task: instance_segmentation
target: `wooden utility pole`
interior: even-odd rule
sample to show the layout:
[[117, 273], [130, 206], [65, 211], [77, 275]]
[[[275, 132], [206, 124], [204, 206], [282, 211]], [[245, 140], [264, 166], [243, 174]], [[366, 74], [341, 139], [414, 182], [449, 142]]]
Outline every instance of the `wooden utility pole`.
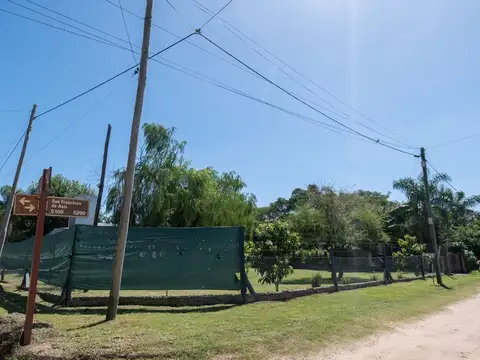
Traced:
[[152, 16], [153, 0], [147, 0], [144, 21], [144, 27], [140, 65], [138, 79], [138, 85], [131, 130], [130, 144], [124, 183], [124, 190], [117, 242], [114, 258], [112, 272], [112, 279], [106, 318], [107, 321], [114, 320], [117, 314], [123, 267], [127, 237], [128, 233], [134, 181], [134, 176], [136, 157], [138, 142], [138, 135], [140, 126], [144, 95], [146, 84], [147, 66], [148, 62], [150, 35]]
[[35, 103], [32, 108], [27, 128], [25, 134], [24, 140], [21, 153], [18, 162], [11, 190], [10, 196], [9, 196], [5, 211], [0, 230], [0, 240], [1, 244], [0, 249], [0, 260], [2, 255], [4, 246], [6, 239], [8, 228], [13, 206], [13, 202], [17, 188], [19, 178], [23, 164], [24, 159], [26, 151], [33, 122], [35, 118], [35, 114], [37, 106]]
[[427, 165], [425, 155], [425, 150], [422, 146], [421, 151], [421, 164], [423, 172], [423, 179], [425, 190], [425, 195], [426, 199], [425, 202], [427, 213], [427, 218], [429, 229], [430, 239], [431, 239], [434, 252], [434, 257], [436, 276], [437, 282], [439, 285], [443, 285], [441, 273], [439, 255], [435, 228], [433, 214], [432, 212], [430, 195], [428, 178]]
[[108, 123], [106, 138], [104, 148], [102, 167], [98, 193], [96, 206], [93, 225], [96, 226], [98, 225], [99, 218], [104, 188], [104, 184], [108, 155], [109, 145], [111, 129], [111, 125]]
[[31, 273], [29, 289], [23, 335], [21, 341], [23, 345], [29, 345], [31, 341], [34, 313], [35, 315], [35, 306], [36, 300], [38, 279], [40, 264], [41, 250], [44, 233], [44, 227], [46, 214], [47, 198], [48, 197], [52, 168], [42, 170], [44, 171], [41, 180], [41, 185], [39, 197], [39, 203], [36, 227], [35, 237], [32, 258]]

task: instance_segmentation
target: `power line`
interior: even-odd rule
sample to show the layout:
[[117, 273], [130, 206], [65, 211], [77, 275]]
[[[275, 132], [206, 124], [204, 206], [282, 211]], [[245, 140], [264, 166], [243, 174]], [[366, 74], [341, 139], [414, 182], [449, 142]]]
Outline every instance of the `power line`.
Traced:
[[[413, 147], [410, 148], [418, 149], [418, 146], [416, 146], [404, 138], [386, 128], [376, 121], [351, 106], [321, 86], [316, 83], [284, 61], [260, 44], [220, 16], [220, 23], [222, 23], [224, 27], [242, 41], [246, 43], [242, 38], [231, 29], [234, 30], [264, 51], [288, 68], [301, 77], [345, 106], [364, 118], [380, 127], [394, 136], [401, 139]], [[311, 89], [306, 88], [304, 85], [280, 68], [276, 66], [280, 71], [304, 88], [313, 93]], [[208, 14], [213, 12], [196, 0], [192, 0], [199, 8], [199, 9]], [[273, 64], [271, 60], [266, 57], [253, 47], [250, 46], [255, 52]], [[335, 107], [334, 105], [322, 98], [322, 100], [329, 104], [330, 106]]]
[[337, 128], [333, 125], [316, 120], [274, 104], [270, 103], [259, 98], [229, 86], [216, 80], [210, 78], [186, 67], [180, 65], [168, 60], [163, 59], [175, 65], [168, 64], [155, 58], [154, 61], [179, 72], [210, 84], [228, 91], [241, 96], [268, 106], [310, 123], [324, 128], [331, 131], [341, 134], [342, 132], [351, 135], [357, 135], [343, 128]]
[[[120, 41], [125, 42], [123, 43], [128, 43], [128, 41], [112, 34], [104, 31], [96, 27], [90, 25], [86, 23], [73, 18], [52, 9], [39, 4], [31, 0], [24, 0], [32, 4], [39, 7], [56, 14], [72, 21], [79, 24], [96, 31]], [[139, 47], [135, 45], [134, 45], [132, 46]], [[54, 19], [57, 21], [59, 20]]]
[[37, 20], [29, 17], [0, 8], [0, 11], [20, 18], [44, 25], [49, 27], [69, 33], [78, 36], [104, 44], [114, 46], [118, 48], [123, 48], [120, 46], [116, 45], [113, 43], [103, 41], [96, 38], [85, 35], [80, 34], [60, 27]]
[[[126, 51], [129, 51], [127, 48], [106, 40], [106, 41], [107, 42], [101, 42], [107, 45], [108, 45], [116, 47]], [[227, 60], [228, 63], [239, 68], [247, 73], [258, 77], [259, 76], [255, 74], [250, 72], [244, 68]], [[84, 23], [81, 23], [85, 26], [86, 26], [90, 27], [107, 35], [117, 38], [118, 37], [116, 37], [108, 33], [104, 32], [89, 25]], [[304, 100], [309, 101], [317, 106], [326, 110], [327, 111], [331, 111], [331, 110], [324, 108], [318, 104], [306, 99]], [[71, 32], [71, 34], [84, 37], [83, 36], [83, 35], [73, 32]], [[117, 39], [121, 40], [122, 41], [128, 43], [128, 41], [120, 38]], [[105, 39], [95, 35], [98, 39], [103, 40], [105, 40]], [[67, 16], [57, 12], [55, 12], [61, 16]], [[74, 19], [69, 17], [68, 18], [73, 20], [71, 21], [77, 21]], [[342, 115], [334, 112], [333, 113], [340, 116]], [[296, 95], [303, 99], [305, 99], [296, 94], [294, 95]], [[135, 53], [139, 54], [137, 52], [133, 51], [134, 55]], [[47, 8], [45, 9], [52, 11], [54, 11]], [[58, 21], [57, 19], [51, 18], [54, 20]], [[66, 23], [60, 22], [64, 25]], [[137, 48], [139, 46], [133, 45]], [[130, 48], [130, 51], [134, 49]], [[40, 13], [38, 14], [45, 15], [41, 13]], [[399, 145], [395, 144], [393, 144], [397, 146]], [[374, 131], [376, 130], [371, 129]], [[222, 59], [224, 58], [219, 58]]]
[[22, 140], [25, 136], [26, 135], [26, 131], [25, 131], [18, 140], [14, 147], [13, 148], [7, 156], [6, 158], [0, 167], [0, 171], [2, 170], [17, 148]]
[[476, 133], [465, 137], [453, 140], [452, 140], [442, 143], [439, 144], [429, 148], [429, 150], [430, 150], [447, 145], [458, 142], [475, 137], [480, 136], [480, 133]]
[[227, 7], [233, 0], [230, 0], [219, 10], [209, 19], [199, 28], [200, 30], [204, 27], [209, 23]]
[[204, 35], [200, 33], [200, 37], [201, 36], [213, 45], [229, 56], [231, 57], [251, 71], [257, 74], [261, 77], [266, 81], [294, 99], [327, 118], [333, 121], [339, 125], [371, 141], [396, 151], [416, 157], [418, 155], [397, 148], [389, 145], [382, 142], [378, 138], [377, 140], [354, 129], [333, 118], [304, 101], [281, 86], [277, 84], [260, 73], [232, 54], [214, 42]]
[[[52, 20], [64, 25], [68, 26], [74, 29], [82, 32], [90, 36], [86, 37], [88, 38], [92, 37], [96, 39], [100, 39], [99, 42], [105, 43], [109, 43], [114, 46], [119, 46], [118, 44], [114, 43], [107, 39], [101, 38], [97, 35], [87, 31], [75, 26], [62, 21], [43, 13], [24, 5], [18, 3], [12, 0], [8, 0], [9, 2], [37, 14], [45, 17]], [[27, 18], [30, 20], [34, 21], [39, 22], [31, 18]], [[47, 25], [47, 23], [46, 23], [41, 22], [46, 25]], [[49, 26], [54, 26], [49, 24], [48, 24]], [[63, 29], [64, 31], [67, 29]], [[61, 29], [63, 28], [58, 28]]]
[[134, 61], [134, 63], [137, 63], [137, 60], [134, 52], [133, 49], [131, 40], [130, 35], [126, 21], [124, 14], [124, 11], [121, 2], [121, 0], [118, 0], [118, 1], [120, 8], [121, 14], [123, 21], [124, 26], [127, 36], [128, 41], [130, 48]]
[[[91, 92], [113, 80], [130, 71], [138, 67], [140, 64], [136, 64], [126, 69], [119, 73], [100, 83], [81, 93], [55, 106], [36, 116], [38, 118], [51, 112], [79, 98]], [[162, 53], [179, 44], [194, 35], [196, 33], [192, 33], [188, 35], [168, 46], [148, 57], [148, 59], [152, 59]]]
[[[432, 164], [430, 160], [431, 159], [427, 159], [427, 162], [430, 167], [439, 175], [441, 175], [441, 174]], [[452, 185], [448, 180], [444, 179], [442, 179], [444, 182], [448, 184], [451, 188], [457, 192], [459, 192], [459, 190]]]
[[177, 14], [192, 30], [195, 30], [194, 26], [183, 16], [169, 0], [166, 0], [166, 1], [168, 4]]
[[24, 163], [25, 164], [26, 163], [34, 157], [36, 156], [48, 147], [48, 146], [61, 137], [71, 128], [79, 121], [88, 115], [93, 109], [97, 107], [108, 99], [116, 90], [115, 88], [114, 90], [110, 91], [107, 95], [98, 102], [95, 104], [88, 110], [78, 118], [76, 119], [72, 122], [59, 133], [56, 135], [41, 148], [32, 155], [27, 158]]

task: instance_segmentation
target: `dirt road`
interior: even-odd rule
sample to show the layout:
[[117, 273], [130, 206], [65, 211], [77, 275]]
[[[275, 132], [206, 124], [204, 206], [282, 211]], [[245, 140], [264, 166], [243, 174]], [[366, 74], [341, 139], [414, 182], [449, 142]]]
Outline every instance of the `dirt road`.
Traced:
[[325, 354], [320, 355], [314, 360], [431, 360], [435, 359], [450, 360], [465, 359], [469, 360], [480, 359], [480, 294], [470, 299], [457, 303], [445, 310], [418, 322], [410, 323], [399, 327], [395, 330], [364, 342], [353, 344], [345, 349], [338, 353], [326, 356]]

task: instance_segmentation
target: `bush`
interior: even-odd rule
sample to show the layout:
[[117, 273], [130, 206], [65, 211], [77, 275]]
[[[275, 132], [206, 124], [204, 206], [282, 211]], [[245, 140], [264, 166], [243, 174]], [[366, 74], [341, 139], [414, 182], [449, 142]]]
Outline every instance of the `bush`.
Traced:
[[342, 277], [341, 280], [341, 284], [345, 284], [344, 285], [352, 283], [354, 281], [349, 277]]
[[323, 278], [321, 274], [319, 273], [315, 273], [317, 274], [312, 275], [312, 288], [315, 288], [320, 287], [323, 281]]
[[405, 278], [405, 276], [403, 272], [401, 271], [400, 270], [397, 274], [397, 279], [400, 280], [404, 278]]
[[478, 268], [477, 261], [475, 254], [471, 251], [468, 250], [464, 252], [467, 271], [471, 271], [476, 269]]
[[372, 276], [370, 278], [371, 281], [377, 281], [378, 280], [377, 277], [376, 273], [374, 272]]

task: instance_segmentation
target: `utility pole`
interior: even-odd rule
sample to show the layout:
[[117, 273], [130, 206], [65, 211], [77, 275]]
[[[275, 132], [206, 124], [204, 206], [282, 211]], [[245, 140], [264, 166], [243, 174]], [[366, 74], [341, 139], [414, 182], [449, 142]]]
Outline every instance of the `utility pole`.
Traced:
[[23, 164], [24, 159], [30, 134], [32, 127], [33, 120], [35, 119], [35, 115], [37, 106], [35, 103], [32, 108], [27, 128], [25, 134], [24, 140], [21, 153], [18, 162], [11, 190], [10, 196], [9, 196], [5, 211], [0, 230], [0, 239], [1, 243], [0, 250], [0, 261], [2, 255], [4, 246], [6, 239], [9, 224], [13, 206], [13, 202], [17, 188], [19, 178]]
[[431, 207], [431, 203], [428, 178], [427, 165], [425, 155], [425, 148], [421, 147], [421, 164], [423, 172], [423, 179], [425, 190], [425, 195], [426, 199], [425, 204], [427, 208], [427, 219], [429, 228], [429, 232], [433, 247], [434, 253], [435, 267], [437, 282], [439, 285], [443, 285], [441, 273], [439, 256], [437, 242], [436, 234], [433, 215]]
[[151, 28], [152, 16], [153, 0], [147, 0], [144, 21], [142, 48], [138, 79], [138, 85], [131, 130], [130, 144], [124, 183], [124, 190], [120, 221], [112, 271], [112, 278], [106, 318], [107, 321], [114, 320], [117, 314], [122, 275], [126, 244], [128, 234], [131, 206], [133, 191], [135, 166], [138, 141], [138, 136], [141, 119], [144, 95], [146, 84], [147, 67], [149, 52], [150, 32]]
[[104, 148], [102, 167], [98, 193], [96, 206], [93, 225], [96, 226], [98, 225], [99, 218], [104, 188], [104, 184], [108, 155], [109, 145], [111, 129], [111, 125], [108, 123], [106, 138]]

